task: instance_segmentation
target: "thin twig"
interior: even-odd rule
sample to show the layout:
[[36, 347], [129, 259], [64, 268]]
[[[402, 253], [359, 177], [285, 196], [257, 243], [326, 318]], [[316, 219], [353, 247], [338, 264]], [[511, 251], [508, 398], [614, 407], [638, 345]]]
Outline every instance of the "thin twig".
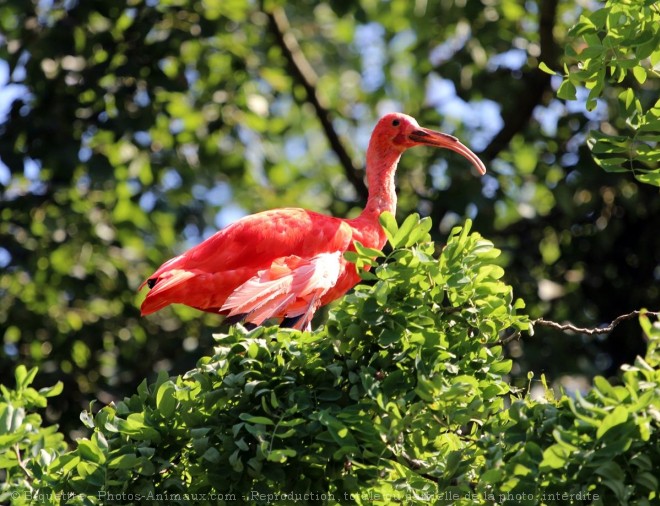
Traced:
[[501, 339], [500, 339], [494, 343], [488, 345], [489, 347], [496, 346], [501, 346], [505, 345], [514, 340], [520, 339], [521, 335], [521, 331], [518, 330], [511, 335], [505, 338]]
[[274, 35], [278, 44], [289, 63], [294, 77], [305, 89], [309, 102], [313, 105], [329, 143], [344, 169], [347, 178], [352, 184], [362, 199], [367, 200], [368, 191], [362, 177], [362, 171], [354, 162], [333, 126], [329, 109], [324, 103], [317, 90], [318, 77], [303, 53], [296, 38], [291, 31], [287, 16], [283, 8], [277, 7], [271, 12], [267, 12]]
[[[613, 331], [616, 326], [623, 321], [633, 318], [641, 314], [645, 314], [660, 317], [660, 312], [634, 310], [630, 313], [618, 316], [608, 325], [604, 327], [588, 328], [578, 327], [570, 323], [561, 324], [553, 321], [546, 320], [541, 318], [531, 321], [532, 325], [543, 326], [566, 332], [572, 332], [589, 335], [606, 334]], [[521, 331], [517, 331], [505, 338], [500, 339], [493, 343], [488, 344], [489, 347], [496, 346], [503, 346], [521, 337]]]
[[635, 310], [630, 313], [618, 316], [608, 325], [604, 327], [590, 328], [577, 327], [574, 325], [569, 323], [565, 324], [560, 324], [556, 322], [545, 320], [541, 318], [531, 321], [533, 325], [545, 326], [559, 330], [591, 335], [598, 334], [605, 334], [611, 332], [620, 322], [633, 318], [642, 314], [646, 314], [656, 316], [660, 315], [660, 312], [655, 312]]
[[17, 442], [14, 446], [14, 451], [16, 455], [17, 459], [17, 462], [20, 468], [21, 468], [28, 478], [32, 478], [32, 475], [25, 462], [21, 457], [20, 448], [18, 443]]
[[[429, 467], [424, 461], [418, 459], [414, 459], [405, 452], [405, 450], [401, 450], [398, 454], [406, 463], [408, 467], [422, 477], [437, 484], [439, 483], [439, 479], [437, 477], [430, 475], [426, 473], [420, 472], [421, 469]], [[398, 453], [393, 450], [390, 446], [390, 450], [396, 455]]]

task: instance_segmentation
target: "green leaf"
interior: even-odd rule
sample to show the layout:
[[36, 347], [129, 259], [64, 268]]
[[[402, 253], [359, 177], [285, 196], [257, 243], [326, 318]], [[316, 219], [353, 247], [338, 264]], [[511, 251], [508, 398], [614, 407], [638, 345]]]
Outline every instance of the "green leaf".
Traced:
[[499, 483], [505, 475], [505, 471], [502, 469], [489, 469], [481, 475], [479, 479], [481, 483], [492, 484], [494, 485]]
[[388, 240], [392, 244], [394, 237], [398, 231], [398, 226], [395, 218], [390, 212], [386, 211], [380, 215], [379, 220], [384, 230]]
[[244, 466], [240, 457], [240, 452], [237, 448], [230, 456], [228, 460], [229, 464], [233, 470], [239, 473], [244, 470]]
[[561, 469], [566, 466], [570, 458], [570, 452], [562, 446], [558, 444], [554, 444], [543, 451], [543, 459], [539, 465], [540, 468]]
[[144, 440], [161, 441], [160, 433], [155, 429], [146, 425], [144, 422], [144, 413], [131, 413], [126, 419], [116, 418], [117, 427], [120, 432], [137, 440]]
[[359, 255], [355, 252], [351, 251], [345, 251], [343, 255], [346, 260], [351, 263], [355, 264], [357, 263], [359, 259]]
[[14, 375], [15, 377], [17, 390], [23, 387], [23, 384], [27, 376], [27, 368], [23, 365], [21, 364], [16, 367]]
[[163, 418], [169, 419], [174, 413], [177, 405], [177, 401], [175, 395], [175, 384], [169, 380], [159, 386], [156, 396], [156, 406]]
[[108, 463], [108, 467], [112, 469], [133, 469], [140, 462], [140, 458], [134, 454], [123, 454], [111, 459]]
[[39, 391], [39, 394], [45, 397], [53, 397], [57, 396], [61, 394], [63, 390], [63, 382], [59, 380], [56, 384], [50, 387], [41, 388]]
[[635, 78], [640, 84], [644, 84], [646, 81], [648, 75], [646, 69], [643, 67], [638, 65], [638, 66], [633, 67], [632, 71]]
[[627, 421], [629, 415], [628, 411], [625, 407], [621, 406], [617, 406], [614, 410], [605, 417], [598, 428], [596, 435], [597, 439], [601, 439], [609, 430], [618, 425], [623, 424]]
[[0, 414], [0, 434], [17, 432], [25, 420], [26, 414], [26, 410], [22, 407], [15, 408], [14, 406], [5, 404], [4, 409]]
[[[25, 435], [23, 431], [18, 431], [8, 434], [0, 434], [0, 448], [7, 448], [17, 443], [23, 439]], [[12, 457], [12, 462], [16, 460]]]
[[420, 218], [418, 214], [415, 213], [410, 215], [406, 218], [401, 226], [396, 233], [391, 241], [391, 245], [393, 249], [395, 249], [406, 244], [412, 231], [420, 222]]
[[553, 436], [557, 443], [564, 448], [570, 452], [579, 451], [579, 448], [574, 444], [575, 436], [572, 432], [565, 430], [560, 427], [558, 427], [553, 430]]
[[598, 467], [595, 471], [596, 474], [603, 477], [603, 484], [612, 490], [620, 501], [625, 500], [625, 486], [624, 481], [625, 473], [616, 462], [610, 461]]
[[81, 457], [88, 461], [101, 464], [105, 462], [106, 458], [103, 452], [95, 443], [91, 441], [86, 439], [78, 440], [78, 445], [77, 450]]
[[381, 251], [371, 248], [365, 247], [358, 241], [354, 241], [354, 245], [357, 251], [360, 255], [372, 258], [375, 257], [382, 257], [385, 255]]
[[576, 95], [576, 87], [572, 82], [567, 79], [565, 79], [558, 88], [557, 93], [557, 97], [561, 99], [568, 100], [576, 100], [577, 96]]
[[551, 75], [557, 75], [557, 73], [548, 67], [548, 66], [545, 62], [541, 61], [539, 64], [539, 69], [544, 72]]
[[432, 226], [432, 222], [429, 217], [425, 217], [420, 220], [415, 228], [411, 232], [405, 244], [405, 248], [409, 248], [418, 243], [422, 241], [426, 241], [430, 240], [429, 232]]
[[297, 455], [296, 451], [292, 449], [277, 449], [271, 451], [267, 453], [267, 459], [268, 461], [281, 463], [286, 462], [288, 458], [293, 457]]
[[651, 491], [657, 491], [659, 483], [657, 478], [652, 473], [648, 472], [641, 472], [634, 475], [635, 484], [636, 483], [646, 488]]
[[660, 170], [654, 170], [656, 171], [640, 172], [635, 174], [636, 179], [643, 183], [650, 184], [660, 187]]
[[34, 380], [38, 371], [38, 368], [34, 367], [28, 371], [26, 367], [22, 365], [17, 366], [15, 372], [16, 386], [17, 390], [22, 390], [27, 388]]
[[204, 453], [202, 456], [203, 459], [212, 463], [216, 464], [220, 462], [221, 460], [221, 456], [219, 451], [214, 447], [209, 447]]
[[244, 421], [252, 424], [269, 425], [275, 425], [275, 422], [268, 418], [263, 416], [255, 416], [248, 413], [243, 413], [238, 417]]
[[279, 408], [280, 405], [276, 395], [274, 391], [271, 391], [270, 394], [270, 405], [275, 409]]
[[603, 158], [595, 157], [595, 162], [607, 172], [612, 173], [626, 172], [630, 169], [625, 166], [630, 161], [626, 158], [615, 157], [609, 158]]
[[508, 374], [511, 370], [514, 362], [510, 359], [506, 359], [498, 362], [493, 363], [490, 367], [490, 371], [495, 374], [499, 374], [501, 375]]
[[357, 447], [357, 442], [346, 426], [346, 425], [326, 411], [321, 411], [317, 416], [318, 421], [326, 427], [330, 435], [335, 442], [343, 446], [350, 447], [351, 449]]
[[87, 410], [80, 412], [80, 419], [86, 427], [92, 429], [95, 427], [94, 418], [91, 412], [92, 411], [85, 411]]
[[472, 223], [468, 218], [463, 227], [454, 227], [451, 232], [451, 234], [446, 247], [448, 260], [455, 260], [463, 251], [467, 245], [468, 237]]
[[597, 390], [601, 392], [604, 396], [618, 403], [619, 399], [614, 388], [604, 377], [600, 376], [595, 376], [593, 380], [594, 386]]

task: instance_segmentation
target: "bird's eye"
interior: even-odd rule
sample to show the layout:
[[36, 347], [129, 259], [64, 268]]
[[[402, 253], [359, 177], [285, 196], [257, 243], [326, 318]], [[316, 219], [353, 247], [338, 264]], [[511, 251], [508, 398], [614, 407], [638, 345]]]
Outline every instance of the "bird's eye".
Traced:
[[396, 127], [400, 125], [400, 120], [396, 119], [392, 121], [392, 126]]

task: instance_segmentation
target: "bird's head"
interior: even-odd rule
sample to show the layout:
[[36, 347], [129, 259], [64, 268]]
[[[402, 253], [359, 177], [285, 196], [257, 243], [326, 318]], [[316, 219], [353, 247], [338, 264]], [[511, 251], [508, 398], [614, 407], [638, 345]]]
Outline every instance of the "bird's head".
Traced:
[[483, 163], [474, 152], [464, 145], [455, 137], [444, 133], [421, 127], [414, 118], [402, 113], [391, 113], [382, 117], [374, 129], [373, 138], [379, 144], [389, 144], [390, 148], [402, 152], [409, 148], [420, 145], [424, 145], [447, 149], [457, 152], [469, 160], [481, 175], [486, 174], [486, 169]]

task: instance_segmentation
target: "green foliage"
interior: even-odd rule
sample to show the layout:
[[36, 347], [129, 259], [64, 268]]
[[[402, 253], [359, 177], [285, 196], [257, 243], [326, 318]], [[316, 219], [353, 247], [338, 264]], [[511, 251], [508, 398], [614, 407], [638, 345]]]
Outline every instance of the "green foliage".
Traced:
[[30, 386], [38, 372], [37, 368], [33, 368], [28, 371], [24, 366], [18, 366], [15, 371], [15, 388], [11, 390], [0, 384], [1, 395], [0, 402], [0, 477], [5, 478], [0, 481], [0, 502], [4, 504], [11, 500], [12, 504], [32, 504], [37, 490], [34, 485], [47, 477], [47, 470], [55, 458], [66, 450], [63, 435], [57, 431], [57, 426], [42, 427], [42, 418], [36, 411], [47, 406], [47, 398], [61, 394], [63, 387], [61, 381], [51, 387], [36, 390]]
[[613, 383], [599, 375], [594, 378], [592, 389], [584, 395], [577, 391], [574, 396], [563, 394], [556, 398], [541, 378], [545, 395], [539, 401], [528, 396], [514, 401], [508, 411], [500, 413], [483, 427], [488, 434], [477, 444], [496, 459], [484, 467], [478, 490], [495, 490], [532, 499], [524, 501], [509, 501], [508, 504], [538, 504], [538, 497], [545, 497], [545, 504], [565, 504], [582, 500], [598, 505], [620, 504], [647, 505], [657, 502], [660, 490], [656, 471], [660, 465], [660, 410], [660, 362], [657, 349], [660, 344], [660, 325], [651, 323], [647, 316], [641, 316], [641, 324], [649, 340], [649, 346], [645, 358], [637, 357], [633, 365], [623, 365], [620, 381]]
[[[64, 453], [60, 437], [45, 441], [21, 438], [23, 453], [37, 457], [22, 462], [28, 476], [22, 476], [15, 462], [8, 469], [20, 478], [2, 489], [13, 504], [28, 504], [26, 497], [38, 497], [43, 504], [190, 504], [229, 504], [237, 501], [259, 504], [314, 502], [325, 504], [565, 504], [586, 501], [592, 504], [650, 504], [657, 500], [658, 436], [660, 428], [660, 327], [644, 315], [640, 323], [650, 342], [646, 357], [624, 368], [620, 385], [597, 376], [589, 394], [572, 396], [551, 393], [542, 376], [542, 398], [514, 390], [507, 381], [513, 362], [505, 358], [498, 340], [507, 333], [529, 330], [522, 302], [513, 300], [511, 287], [500, 281], [505, 272], [494, 262], [501, 253], [469, 226], [454, 229], [438, 257], [429, 236], [430, 220], [411, 215], [399, 228], [390, 215], [382, 216], [392, 249], [372, 272], [365, 273], [372, 285], [361, 285], [332, 310], [327, 325], [311, 333], [262, 326], [249, 332], [238, 326], [216, 337], [215, 355], [202, 358], [197, 367], [173, 379], [162, 373], [154, 383], [143, 382], [129, 399], [80, 416], [93, 435], [79, 440], [73, 450]], [[37, 394], [25, 390], [36, 371], [18, 370], [16, 392], [3, 389], [6, 405], [17, 407]], [[374, 252], [358, 250], [357, 258], [368, 264]], [[25, 408], [43, 407], [42, 401]]]
[[[422, 125], [449, 132], [480, 153], [489, 170], [486, 178], [474, 179], [465, 160], [446, 150], [414, 149], [403, 155], [397, 177], [398, 219], [416, 212], [433, 218], [432, 238], [438, 241], [467, 216], [504, 252], [497, 259], [532, 316], [590, 326], [660, 300], [657, 267], [660, 262], [660, 204], [656, 187], [639, 182], [653, 179], [655, 143], [651, 129], [658, 93], [657, 52], [627, 68], [652, 45], [641, 38], [657, 32], [657, 8], [652, 2], [558, 2], [407, 0], [310, 1], [186, 0], [149, 1], [137, 0], [47, 1], [6, 0], [0, 3], [0, 262], [0, 383], [11, 383], [16, 366], [40, 367], [39, 387], [60, 380], [67, 386], [47, 414], [71, 440], [79, 423], [77, 413], [95, 399], [105, 403], [132, 394], [140, 381], [164, 369], [174, 376], [190, 369], [211, 345], [218, 319], [178, 305], [141, 319], [137, 289], [155, 267], [243, 214], [275, 207], [299, 206], [341, 217], [354, 217], [365, 201], [352, 183], [363, 176], [359, 171], [348, 178], [327, 140], [317, 114], [279, 43], [268, 14], [283, 6], [301, 52], [319, 77], [314, 90], [358, 168], [363, 164], [368, 135], [380, 114], [394, 108], [414, 115]], [[644, 349], [640, 330], [623, 324], [603, 341], [537, 333], [540, 338], [506, 346], [519, 365], [512, 373], [514, 385], [525, 385], [526, 371], [544, 369], [553, 383], [563, 374], [608, 375]], [[609, 25], [619, 33], [612, 50], [586, 62], [592, 69], [608, 68], [597, 114], [586, 112], [584, 81], [574, 82], [578, 101], [567, 104], [549, 94], [550, 78], [537, 70], [540, 60], [559, 70], [565, 59], [573, 76], [580, 56], [602, 49]], [[600, 8], [626, 14], [594, 30], [568, 35], [571, 26], [600, 15], [590, 10]], [[634, 167], [635, 174], [597, 171], [586, 140], [592, 129], [610, 137], [591, 136], [598, 159], [611, 169]], [[558, 287], [553, 297], [538, 289], [541, 283]], [[567, 48], [578, 55], [558, 58], [558, 48]]]
[[[576, 87], [583, 86], [589, 90], [586, 102], [586, 109], [593, 110], [609, 83], [618, 95], [618, 106], [621, 112], [619, 121], [612, 126], [621, 132], [615, 135], [610, 128], [605, 131], [591, 130], [589, 146], [596, 162], [607, 172], [619, 172], [632, 171], [639, 181], [660, 187], [660, 148], [658, 143], [660, 128], [660, 102], [657, 98], [657, 86], [644, 87], [636, 92], [630, 80], [634, 78], [640, 86], [645, 84], [649, 76], [657, 78], [660, 61], [660, 9], [657, 3], [641, 0], [635, 0], [627, 2], [608, 1], [597, 11], [581, 14], [578, 21], [568, 33], [574, 43], [566, 45], [566, 56], [572, 67], [564, 64], [564, 79], [557, 91], [557, 97], [567, 100], [576, 100]], [[540, 69], [555, 74], [544, 63]]]

